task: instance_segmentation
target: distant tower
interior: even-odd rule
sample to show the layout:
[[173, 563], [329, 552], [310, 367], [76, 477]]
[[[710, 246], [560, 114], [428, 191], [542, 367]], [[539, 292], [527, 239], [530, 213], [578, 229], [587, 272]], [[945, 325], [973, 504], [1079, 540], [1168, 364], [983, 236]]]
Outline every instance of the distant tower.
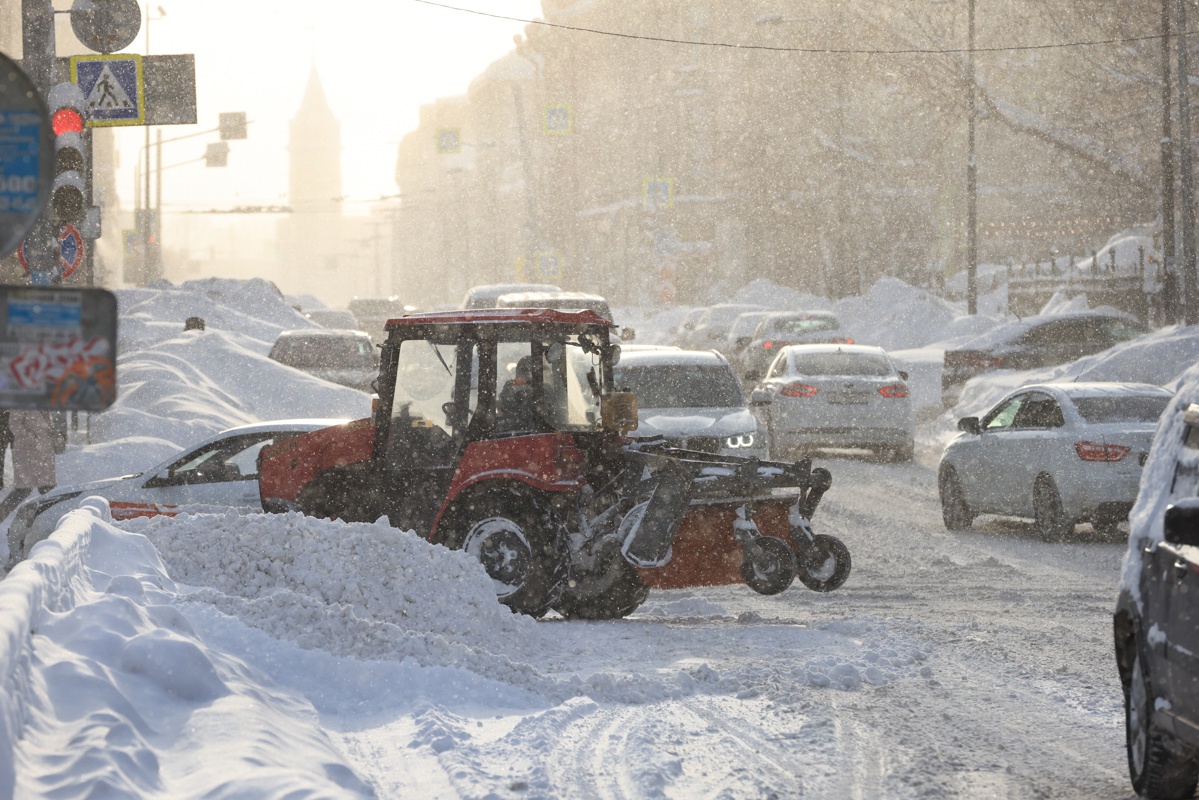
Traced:
[[300, 108], [290, 124], [289, 147], [289, 204], [293, 212], [281, 227], [282, 237], [280, 251], [284, 259], [281, 269], [285, 290], [315, 293], [333, 303], [344, 303], [347, 295], [344, 275], [339, 279], [339, 257], [342, 252], [342, 195], [340, 122], [334, 117], [314, 63]]

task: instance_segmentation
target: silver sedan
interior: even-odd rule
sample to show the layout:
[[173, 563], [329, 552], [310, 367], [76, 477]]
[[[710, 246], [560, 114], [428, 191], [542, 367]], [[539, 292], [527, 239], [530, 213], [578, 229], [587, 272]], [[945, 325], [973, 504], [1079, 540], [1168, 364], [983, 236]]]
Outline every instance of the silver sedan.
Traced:
[[759, 390], [769, 392], [768, 421], [773, 457], [784, 458], [796, 452], [817, 448], [863, 448], [875, 451], [895, 461], [910, 461], [913, 455], [915, 422], [905, 373], [898, 370], [882, 347], [841, 344], [809, 344], [784, 347], [771, 364]]
[[1042, 538], [1058, 542], [1073, 532], [1076, 523], [1089, 521], [1102, 533], [1110, 536], [1127, 516], [1137, 496], [1143, 466], [1161, 414], [1172, 395], [1155, 385], [1128, 383], [1063, 383], [1029, 385], [1009, 394], [981, 418], [969, 416], [958, 421], [961, 433], [946, 446], [939, 468], [939, 484], [944, 523], [949, 530], [969, 528], [977, 514], [988, 513], [1034, 519]]

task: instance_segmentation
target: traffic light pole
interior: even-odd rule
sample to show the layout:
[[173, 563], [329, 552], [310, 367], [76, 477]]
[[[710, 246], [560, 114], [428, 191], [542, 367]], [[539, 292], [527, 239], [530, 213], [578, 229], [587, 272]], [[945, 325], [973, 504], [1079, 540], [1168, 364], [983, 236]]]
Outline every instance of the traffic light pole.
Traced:
[[[22, 0], [22, 67], [44, 99], [57, 79], [56, 47], [54, 25], [54, 12], [51, 0]], [[35, 273], [51, 270], [54, 266], [53, 255], [40, 245], [49, 237], [56, 236], [57, 226], [51, 226], [45, 213], [25, 239], [36, 245], [24, 249], [31, 284]]]
[[54, 27], [54, 12], [50, 0], [22, 0], [22, 41], [23, 45], [22, 68], [44, 96], [56, 81], [56, 51]]

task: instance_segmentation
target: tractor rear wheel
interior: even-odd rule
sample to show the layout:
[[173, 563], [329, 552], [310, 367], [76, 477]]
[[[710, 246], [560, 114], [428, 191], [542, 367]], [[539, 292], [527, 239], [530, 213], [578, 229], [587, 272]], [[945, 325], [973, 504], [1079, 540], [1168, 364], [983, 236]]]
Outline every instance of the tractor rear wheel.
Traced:
[[564, 528], [558, 516], [549, 505], [527, 494], [512, 490], [500, 490], [472, 498], [460, 506], [441, 541], [450, 548], [463, 550], [478, 559], [492, 580], [499, 601], [516, 612], [535, 617], [542, 617], [557, 600], [566, 571], [567, 561], [564, 549]]

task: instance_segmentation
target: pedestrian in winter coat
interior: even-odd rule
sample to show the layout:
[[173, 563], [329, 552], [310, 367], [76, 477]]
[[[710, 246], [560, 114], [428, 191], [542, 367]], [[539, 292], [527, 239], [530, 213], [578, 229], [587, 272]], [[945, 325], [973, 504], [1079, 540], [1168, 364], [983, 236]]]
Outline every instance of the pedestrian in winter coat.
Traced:
[[55, 457], [51, 411], [33, 408], [32, 410], [12, 410], [9, 414], [13, 440], [13, 457], [14, 487], [36, 489], [46, 492], [56, 484]]

